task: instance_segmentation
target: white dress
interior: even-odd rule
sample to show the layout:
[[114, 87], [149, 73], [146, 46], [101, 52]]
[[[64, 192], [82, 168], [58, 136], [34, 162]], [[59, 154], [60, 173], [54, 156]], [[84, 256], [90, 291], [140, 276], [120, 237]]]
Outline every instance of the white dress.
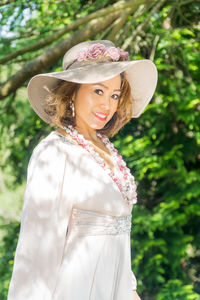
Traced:
[[[137, 281], [131, 268], [131, 253], [130, 238], [132, 206], [126, 203], [118, 187], [114, 181], [84, 148], [53, 130], [49, 135], [42, 139], [35, 148], [32, 154], [28, 165], [27, 180], [22, 213], [20, 232], [14, 260], [13, 272], [9, 288], [8, 300], [133, 300], [133, 291], [137, 286]], [[120, 171], [115, 164], [115, 171]]]

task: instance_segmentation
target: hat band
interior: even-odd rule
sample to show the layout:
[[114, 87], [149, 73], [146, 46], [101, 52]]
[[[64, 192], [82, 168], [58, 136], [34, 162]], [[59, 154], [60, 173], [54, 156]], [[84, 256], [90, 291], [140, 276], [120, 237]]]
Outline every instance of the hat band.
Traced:
[[70, 69], [74, 69], [84, 66], [93, 64], [109, 62], [113, 62], [113, 60], [109, 57], [105, 57], [107, 58], [102, 57], [101, 59], [93, 59], [85, 61], [81, 61], [81, 62], [77, 60], [77, 59], [71, 62], [65, 69], [65, 70]]

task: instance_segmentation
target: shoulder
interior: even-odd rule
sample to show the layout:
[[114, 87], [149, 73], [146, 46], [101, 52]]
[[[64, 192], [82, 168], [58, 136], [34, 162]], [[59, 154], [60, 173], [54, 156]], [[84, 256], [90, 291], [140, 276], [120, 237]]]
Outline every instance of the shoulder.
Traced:
[[51, 131], [48, 135], [41, 140], [39, 142], [34, 148], [30, 157], [28, 165], [28, 169], [29, 169], [37, 165], [39, 165], [44, 168], [48, 166], [56, 169], [57, 168], [61, 165], [63, 164], [66, 159], [67, 154], [69, 155], [74, 151], [70, 148], [74, 146], [73, 145], [70, 141], [64, 140], [62, 137], [55, 133], [55, 131]]
[[58, 158], [64, 154], [67, 150], [71, 150], [69, 149], [75, 145], [69, 140], [63, 136], [62, 136], [55, 131], [51, 131], [48, 135], [39, 142], [33, 150], [32, 155], [33, 156], [38, 156], [46, 158], [50, 156], [52, 157], [54, 155]]

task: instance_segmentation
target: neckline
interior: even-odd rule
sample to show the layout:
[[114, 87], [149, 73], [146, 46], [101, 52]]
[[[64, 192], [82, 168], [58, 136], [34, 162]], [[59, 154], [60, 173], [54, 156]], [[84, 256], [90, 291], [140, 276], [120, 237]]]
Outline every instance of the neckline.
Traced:
[[[113, 173], [118, 175], [119, 173], [119, 168], [109, 149], [107, 148], [110, 153], [110, 157], [113, 163], [114, 168], [113, 166], [112, 170], [109, 165], [106, 161], [104, 158], [104, 161], [109, 168], [112, 172]], [[74, 141], [66, 136], [65, 136], [59, 132], [58, 133], [55, 129], [53, 132], [54, 132], [58, 135], [69, 141], [71, 143], [82, 148], [84, 150], [88, 152], [86, 153], [89, 153], [92, 159], [94, 159], [95, 162], [99, 165], [90, 153], [83, 147], [79, 144]], [[93, 146], [94, 145], [90, 145], [94, 148], [94, 151], [98, 154], [99, 154], [95, 149]], [[100, 167], [102, 168], [101, 165]]]
[[80, 145], [71, 139], [58, 132], [55, 130], [51, 132], [56, 133], [54, 134], [58, 135], [69, 141], [69, 142], [78, 146], [80, 146]]
[[[113, 172], [109, 165], [105, 162], [108, 168], [107, 170], [104, 169], [96, 160], [90, 152], [79, 144], [73, 141], [67, 137], [60, 133], [56, 131], [52, 131], [58, 136], [59, 136], [70, 143], [74, 145], [79, 146], [79, 149], [83, 150], [83, 151], [88, 153], [90, 158], [94, 161], [99, 168], [109, 179], [112, 184], [114, 189], [119, 193], [121, 197], [125, 202], [128, 206], [135, 204], [137, 201], [136, 185], [135, 183], [134, 176], [130, 177], [129, 180], [128, 185], [129, 187], [133, 185], [133, 187], [131, 190], [131, 196], [129, 191], [129, 195], [126, 195], [127, 189], [127, 182], [125, 186], [124, 184], [124, 180], [125, 180], [122, 176], [120, 166], [119, 167], [116, 160], [116, 164], [114, 159], [114, 162], [113, 160], [114, 167]], [[114, 176], [117, 176], [114, 178], [110, 175], [111, 171]], [[130, 171], [129, 169], [129, 173], [124, 174], [129, 177]], [[116, 177], [118, 182], [121, 182], [120, 186], [116, 181]], [[124, 164], [127, 165], [123, 162], [122, 166], [124, 169]], [[110, 173], [107, 172], [108, 169]]]

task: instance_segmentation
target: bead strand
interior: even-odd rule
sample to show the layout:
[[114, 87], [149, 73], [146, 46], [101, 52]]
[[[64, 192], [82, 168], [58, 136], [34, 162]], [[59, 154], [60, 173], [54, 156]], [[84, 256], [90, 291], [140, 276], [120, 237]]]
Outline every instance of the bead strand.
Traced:
[[136, 203], [137, 201], [136, 185], [135, 182], [134, 177], [131, 173], [129, 168], [126, 165], [126, 164], [121, 155], [118, 154], [118, 150], [114, 148], [114, 144], [109, 141], [108, 137], [104, 136], [99, 133], [97, 133], [97, 135], [102, 141], [108, 149], [118, 166], [121, 173], [122, 173], [123, 177], [123, 182], [120, 177], [117, 176], [110, 168], [103, 158], [100, 157], [99, 153], [95, 151], [93, 146], [86, 140], [82, 134], [78, 133], [78, 132], [72, 125], [68, 125], [68, 126], [62, 128], [68, 133], [77, 141], [77, 143], [87, 150], [92, 156], [101, 166], [117, 185], [123, 197], [127, 203], [128, 205], [132, 205]]

